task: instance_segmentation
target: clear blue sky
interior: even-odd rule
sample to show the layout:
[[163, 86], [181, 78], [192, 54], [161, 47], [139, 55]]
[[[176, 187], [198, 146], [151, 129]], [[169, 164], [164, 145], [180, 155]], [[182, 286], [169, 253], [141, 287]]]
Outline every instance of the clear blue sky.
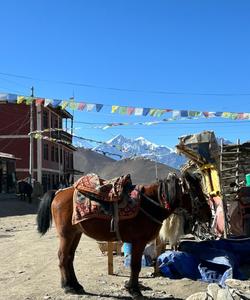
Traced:
[[[205, 111], [217, 111], [250, 112], [250, 1], [234, 0], [205, 0], [201, 1], [155, 0], [36, 0], [1, 0], [0, 4], [1, 18], [0, 35], [1, 39], [0, 56], [0, 73], [28, 76], [34, 79], [28, 79], [0, 74], [0, 92], [12, 92], [26, 95], [30, 94], [30, 86], [34, 85], [36, 96], [60, 99], [69, 98], [74, 94], [76, 100], [107, 105], [119, 105]], [[215, 119], [208, 120], [180, 121], [156, 126], [125, 126], [107, 130], [95, 129], [80, 123], [75, 124], [77, 135], [98, 140], [107, 140], [120, 133], [131, 138], [142, 136], [154, 142], [173, 147], [178, 141], [178, 136], [205, 130], [214, 130], [217, 135], [235, 141], [238, 137], [243, 141], [249, 140], [250, 121], [235, 121]], [[131, 117], [111, 114], [104, 110], [98, 113], [74, 112], [75, 121], [88, 122], [144, 122], [150, 119], [143, 117]], [[60, 84], [55, 81], [73, 82], [75, 85]], [[77, 85], [77, 83], [93, 85], [96, 88]], [[117, 88], [123, 90], [117, 91], [107, 88]], [[137, 92], [125, 91], [134, 88]], [[162, 95], [156, 91], [166, 91]]]

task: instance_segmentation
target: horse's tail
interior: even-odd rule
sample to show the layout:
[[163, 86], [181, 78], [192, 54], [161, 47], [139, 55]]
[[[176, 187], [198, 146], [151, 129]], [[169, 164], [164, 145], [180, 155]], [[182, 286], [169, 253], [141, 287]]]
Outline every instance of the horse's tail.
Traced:
[[43, 235], [47, 232], [50, 227], [52, 223], [52, 217], [51, 208], [51, 204], [55, 195], [55, 191], [51, 190], [51, 191], [46, 192], [42, 198], [38, 209], [37, 218], [37, 231]]

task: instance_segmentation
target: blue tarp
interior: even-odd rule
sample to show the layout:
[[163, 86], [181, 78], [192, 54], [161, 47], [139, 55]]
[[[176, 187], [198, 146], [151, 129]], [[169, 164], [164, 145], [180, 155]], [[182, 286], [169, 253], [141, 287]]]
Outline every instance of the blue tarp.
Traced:
[[190, 254], [184, 252], [178, 251], [166, 251], [166, 252], [160, 255], [157, 260], [158, 260], [159, 269], [163, 275], [172, 279], [179, 279], [185, 277], [192, 279], [200, 279], [201, 277], [198, 270], [198, 266], [199, 262], [196, 258], [196, 257]]
[[158, 257], [159, 269], [164, 276], [175, 279], [183, 278], [184, 277], [196, 280], [200, 280], [211, 283], [211, 282], [215, 282], [224, 287], [225, 279], [232, 278], [243, 280], [244, 276], [239, 272], [239, 266], [250, 262], [250, 239], [239, 240], [235, 239], [236, 240], [227, 240], [205, 241], [201, 242], [185, 241], [180, 244], [180, 251], [167, 251]]
[[[124, 264], [126, 267], [130, 267], [131, 263], [131, 259], [132, 245], [131, 243], [125, 243], [123, 244], [124, 260]], [[152, 266], [152, 259], [147, 255], [143, 254], [142, 257], [141, 263], [141, 267], [145, 267]]]

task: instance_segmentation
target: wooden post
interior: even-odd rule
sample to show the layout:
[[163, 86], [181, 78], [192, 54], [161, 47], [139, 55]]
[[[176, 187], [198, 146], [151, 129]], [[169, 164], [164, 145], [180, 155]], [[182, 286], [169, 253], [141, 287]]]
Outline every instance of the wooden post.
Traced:
[[119, 241], [117, 242], [116, 243], [116, 252], [117, 256], [121, 256], [121, 248], [120, 241]]
[[108, 242], [108, 273], [109, 275], [113, 275], [113, 244], [112, 242]]
[[237, 139], [237, 148], [236, 153], [237, 151], [236, 156], [236, 172], [235, 176], [236, 180], [235, 179], [237, 190], [238, 192], [239, 186], [239, 163], [240, 159], [239, 155], [240, 149], [239, 150], [240, 145], [240, 141], [241, 140]]
[[[162, 251], [163, 244], [160, 239], [159, 236], [154, 240], [154, 244], [156, 251], [156, 256], [157, 256], [154, 268], [154, 276], [158, 276], [160, 273], [159, 268], [159, 264], [157, 263], [157, 259], [160, 255]], [[165, 249], [165, 245], [164, 243], [164, 247]]]

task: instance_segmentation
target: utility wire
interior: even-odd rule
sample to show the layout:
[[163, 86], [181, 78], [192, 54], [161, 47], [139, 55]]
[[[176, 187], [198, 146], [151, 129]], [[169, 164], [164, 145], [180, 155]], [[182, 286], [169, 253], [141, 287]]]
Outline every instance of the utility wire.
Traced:
[[30, 87], [19, 82], [4, 78], [0, 77], [0, 80], [2, 80], [12, 84], [19, 85], [25, 88], [26, 89], [30, 89]]
[[174, 95], [181, 95], [202, 96], [250, 96], [250, 92], [242, 93], [207, 93], [201, 92], [203, 93], [195, 92], [180, 92], [176, 91], [154, 90], [144, 90], [136, 89], [122, 88], [112, 87], [102, 86], [91, 84], [83, 83], [79, 83], [68, 81], [63, 81], [44, 79], [38, 78], [22, 75], [20, 75], [9, 73], [0, 72], [0, 74], [7, 76], [25, 79], [32, 80], [41, 81], [59, 84], [74, 86], [80, 86], [90, 88], [109, 90], [118, 91], [132, 92], [141, 93], [153, 94]]
[[[1, 127], [1, 131], [2, 131], [12, 126], [17, 123], [21, 122], [23, 120], [23, 116], [20, 117], [22, 118], [17, 119], [11, 123], [7, 124], [5, 127]], [[29, 116], [29, 112], [28, 112], [25, 117], [25, 120], [27, 120]], [[12, 116], [13, 118], [13, 114], [9, 114]], [[4, 114], [6, 113], [5, 111]], [[19, 129], [19, 126], [18, 127]]]
[[[217, 124], [234, 123], [235, 125], [235, 120], [233, 121], [208, 121], [200, 122], [193, 119], [193, 121], [195, 121], [194, 125], [199, 124]], [[89, 122], [79, 121], [75, 121], [73, 122], [78, 124], [93, 125], [106, 125], [114, 123], [122, 123], [120, 122]], [[160, 125], [163, 124], [170, 125], [190, 125], [190, 121], [188, 122], [181, 122], [171, 121], [166, 121], [156, 125]], [[127, 126], [132, 125], [140, 125], [139, 122], [130, 123], [128, 122], [124, 122]], [[250, 121], [250, 120], [238, 120], [236, 121], [240, 121], [243, 123], [249, 123]], [[141, 122], [144, 123], [146, 122]]]
[[[25, 126], [30, 122], [29, 117], [29, 115], [27, 120], [27, 117], [26, 117], [20, 127], [16, 128], [18, 129], [11, 134], [13, 135], [18, 135], [21, 129]], [[10, 139], [10, 141], [6, 144], [5, 145], [1, 150], [2, 151], [4, 151], [10, 144], [14, 142], [14, 139], [12, 138], [6, 138], [6, 139]], [[3, 140], [5, 139], [2, 139], [0, 141]]]

